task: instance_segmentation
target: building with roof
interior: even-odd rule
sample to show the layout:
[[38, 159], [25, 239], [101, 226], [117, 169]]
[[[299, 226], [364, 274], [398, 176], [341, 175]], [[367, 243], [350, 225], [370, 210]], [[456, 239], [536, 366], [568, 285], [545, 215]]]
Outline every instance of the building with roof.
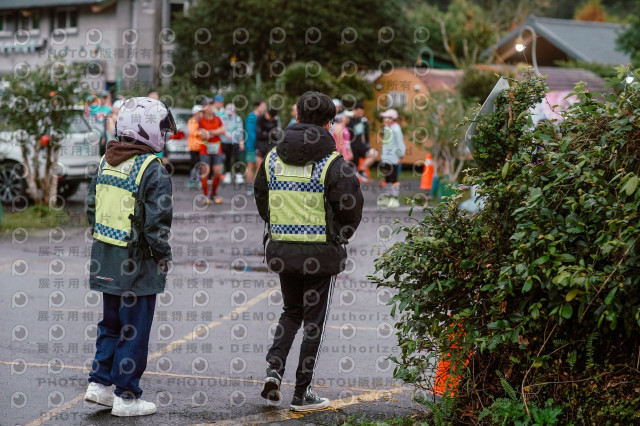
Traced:
[[[382, 124], [376, 114], [380, 109], [393, 108], [400, 110], [411, 110], [415, 105], [419, 105], [424, 101], [424, 97], [430, 93], [440, 91], [446, 91], [455, 92], [464, 74], [464, 70], [452, 69], [435, 69], [416, 67], [412, 68], [397, 68], [387, 73], [373, 72], [364, 77], [374, 85], [374, 96], [372, 100], [365, 102], [366, 114], [374, 124], [372, 128], [371, 143], [376, 149], [380, 149], [380, 138], [375, 136], [375, 130]], [[565, 107], [574, 101], [573, 97], [570, 102], [564, 99], [573, 89], [577, 82], [585, 82], [587, 90], [600, 93], [605, 91], [606, 81], [591, 71], [587, 70], [546, 66], [540, 66], [539, 71], [546, 79], [550, 92], [541, 106], [541, 111], [549, 118], [557, 118], [558, 111], [552, 107], [558, 105]], [[423, 145], [416, 144], [411, 141], [410, 135], [405, 134], [405, 143], [407, 147], [407, 152], [402, 162], [409, 164], [414, 164], [424, 159], [426, 154], [431, 147], [433, 141], [429, 140]], [[521, 79], [524, 68], [513, 65], [494, 65], [484, 64], [476, 66], [478, 69], [490, 71], [502, 75], [510, 75]]]
[[12, 73], [19, 63], [26, 62], [31, 67], [44, 64], [48, 59], [62, 58], [68, 63], [80, 63], [85, 65], [86, 80], [92, 90], [98, 91], [113, 87], [117, 90], [129, 88], [135, 84], [142, 84], [151, 87], [168, 80], [172, 74], [170, 61], [175, 35], [171, 29], [171, 19], [175, 14], [188, 8], [191, 0], [0, 0], [0, 74]]
[[[491, 57], [491, 62], [498, 64], [515, 64], [524, 62], [529, 64], [533, 62], [532, 52], [533, 44], [531, 38], [535, 37], [537, 64], [541, 66], [555, 66], [558, 60], [570, 60], [592, 62], [613, 66], [629, 64], [630, 60], [630, 55], [617, 49], [616, 40], [623, 29], [622, 24], [537, 17], [531, 14], [522, 24], [512, 30], [505, 36], [489, 51], [485, 52], [485, 57]], [[524, 47], [524, 51], [518, 51], [515, 46], [520, 42]]]

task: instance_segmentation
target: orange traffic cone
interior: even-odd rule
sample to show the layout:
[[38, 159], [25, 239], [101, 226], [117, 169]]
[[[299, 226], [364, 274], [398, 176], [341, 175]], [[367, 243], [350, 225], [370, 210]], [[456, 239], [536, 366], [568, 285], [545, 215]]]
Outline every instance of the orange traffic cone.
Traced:
[[[472, 351], [469, 352], [469, 357], [466, 357], [461, 353], [457, 344], [453, 344], [451, 348], [454, 353], [452, 357], [451, 351], [440, 358], [434, 379], [434, 394], [441, 397], [444, 395], [451, 397], [457, 395], [457, 388], [462, 375], [456, 373], [457, 368], [462, 368], [462, 364], [467, 365], [472, 354]], [[464, 334], [457, 333], [448, 336], [450, 340], [464, 336]], [[453, 361], [453, 367], [451, 364]]]
[[427, 153], [425, 160], [421, 181], [420, 188], [424, 190], [431, 190], [434, 170], [433, 165], [432, 155]]

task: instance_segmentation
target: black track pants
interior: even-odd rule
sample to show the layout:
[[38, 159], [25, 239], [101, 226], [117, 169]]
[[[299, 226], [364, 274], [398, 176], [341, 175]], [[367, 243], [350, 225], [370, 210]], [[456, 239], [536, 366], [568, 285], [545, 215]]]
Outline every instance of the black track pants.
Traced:
[[288, 354], [298, 330], [304, 321], [304, 333], [296, 375], [295, 395], [302, 396], [309, 388], [318, 360], [320, 345], [324, 338], [325, 324], [329, 309], [336, 276], [310, 277], [280, 275], [281, 289], [283, 297], [284, 305], [275, 334], [273, 343], [268, 352], [266, 359], [270, 369], [275, 369], [282, 377], [284, 373], [286, 361]]

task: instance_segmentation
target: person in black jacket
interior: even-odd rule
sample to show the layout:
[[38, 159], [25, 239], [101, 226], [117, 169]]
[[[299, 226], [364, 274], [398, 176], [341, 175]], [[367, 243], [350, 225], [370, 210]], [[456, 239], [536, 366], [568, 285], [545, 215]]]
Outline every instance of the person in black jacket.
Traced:
[[[296, 384], [290, 410], [309, 411], [327, 408], [329, 399], [318, 397], [309, 390], [317, 364], [319, 348], [324, 336], [325, 325], [336, 275], [344, 270], [347, 255], [345, 246], [358, 227], [362, 216], [363, 198], [355, 171], [335, 150], [335, 143], [328, 130], [336, 113], [335, 106], [329, 97], [318, 92], [306, 92], [297, 102], [298, 122], [284, 130], [282, 141], [267, 155], [258, 172], [255, 182], [255, 198], [260, 216], [269, 226], [268, 243], [266, 247], [266, 257], [270, 270], [279, 273], [284, 305], [273, 343], [267, 354], [267, 375], [261, 396], [272, 401], [280, 401], [280, 386], [288, 354], [296, 334], [304, 320], [304, 333], [296, 375]], [[283, 197], [283, 188], [297, 192], [288, 200], [305, 199], [300, 193], [306, 191], [307, 195], [323, 191], [324, 203], [323, 207], [325, 228], [322, 235], [315, 235], [323, 242], [297, 241], [305, 238], [296, 229], [323, 229], [321, 225], [281, 225], [283, 218], [274, 216], [278, 197]], [[291, 217], [306, 213], [310, 215], [318, 210], [300, 203], [292, 207]], [[312, 184], [296, 179], [306, 173], [311, 176]], [[324, 180], [313, 181], [313, 177], [326, 168]]]
[[280, 124], [280, 120], [278, 116], [278, 110], [271, 108], [257, 118], [256, 127], [256, 155], [261, 158], [264, 158], [269, 150], [276, 145], [281, 136], [279, 132], [281, 128]]

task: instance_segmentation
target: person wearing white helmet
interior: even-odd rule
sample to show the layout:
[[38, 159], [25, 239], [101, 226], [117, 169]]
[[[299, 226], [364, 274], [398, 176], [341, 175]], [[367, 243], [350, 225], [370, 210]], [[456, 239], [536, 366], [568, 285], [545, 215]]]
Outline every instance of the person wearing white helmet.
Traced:
[[172, 254], [168, 241], [172, 218], [172, 185], [167, 171], [156, 154], [162, 151], [169, 134], [177, 131], [170, 109], [160, 101], [145, 97], [125, 100], [120, 108], [115, 125], [115, 140], [110, 141], [98, 169], [90, 184], [87, 200], [87, 217], [93, 236], [89, 276], [90, 289], [103, 293], [103, 318], [98, 324], [95, 355], [84, 401], [111, 407], [113, 416], [137, 416], [156, 413], [156, 404], [141, 399], [140, 379], [146, 368], [150, 334], [155, 308], [156, 294], [163, 292]]

